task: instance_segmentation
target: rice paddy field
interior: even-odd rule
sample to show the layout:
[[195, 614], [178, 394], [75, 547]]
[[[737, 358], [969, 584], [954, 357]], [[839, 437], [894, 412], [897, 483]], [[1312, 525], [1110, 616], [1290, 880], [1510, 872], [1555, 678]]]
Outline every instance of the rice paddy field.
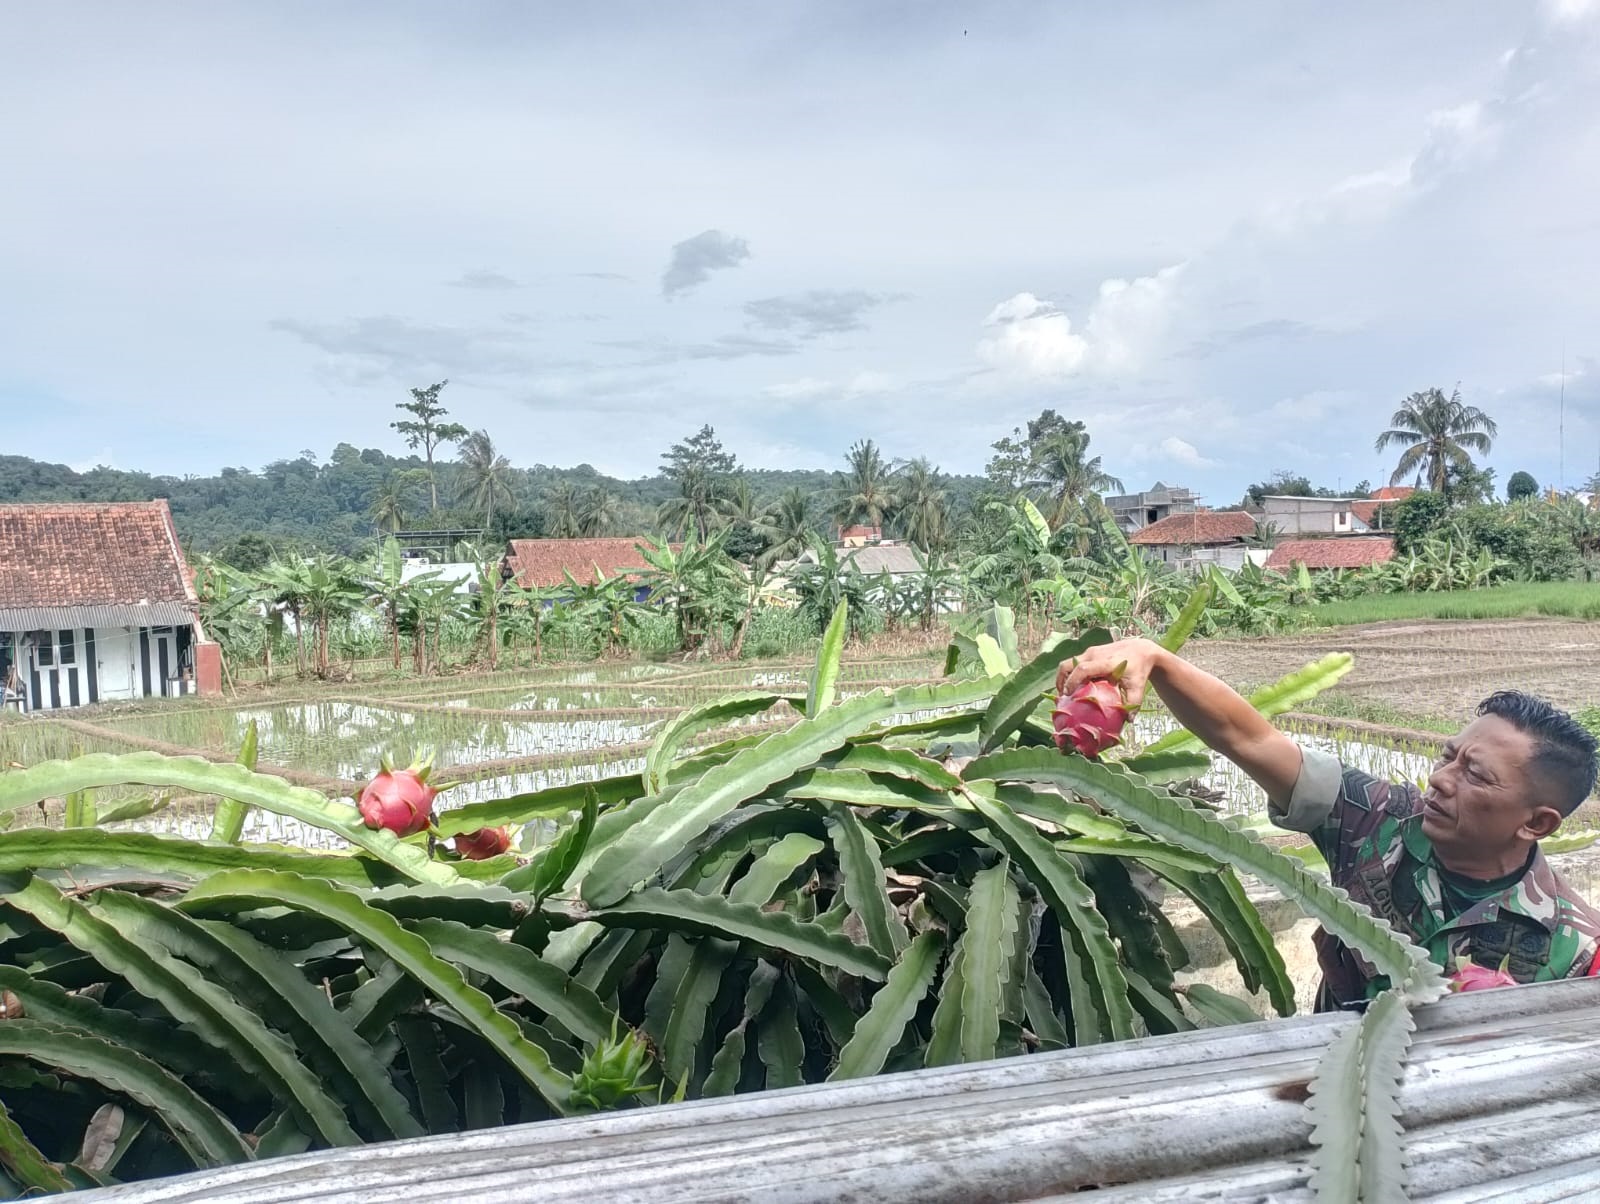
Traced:
[[[386, 752], [398, 762], [431, 751], [442, 807], [637, 770], [659, 727], [684, 708], [738, 689], [803, 694], [809, 661], [699, 665], [589, 663], [440, 679], [279, 685], [218, 700], [175, 699], [0, 719], [0, 765], [29, 763], [81, 753], [147, 749], [233, 760], [252, 721], [259, 732], [259, 768], [336, 797], [352, 797]], [[1481, 697], [1506, 686], [1530, 690], [1577, 712], [1600, 705], [1600, 623], [1538, 618], [1512, 620], [1389, 622], [1266, 639], [1195, 641], [1186, 656], [1243, 690], [1268, 683], [1331, 651], [1352, 651], [1356, 668], [1333, 690], [1278, 724], [1298, 738], [1384, 778], [1415, 781], [1424, 776], [1443, 736], [1466, 722]], [[928, 655], [847, 659], [841, 680], [842, 695], [938, 677], [943, 657]], [[1281, 899], [1258, 898], [1308, 999], [1315, 979], [1307, 924]], [[198, 838], [209, 833], [212, 799], [178, 797], [130, 826]], [[1197, 914], [1187, 926], [1174, 914], [1195, 954], [1194, 975], [1228, 989], [1231, 961]], [[1220, 759], [1205, 785], [1221, 793], [1226, 811], [1260, 821], [1266, 802], [1254, 785]], [[245, 838], [324, 848], [337, 839], [280, 817], [252, 811]], [[1563, 872], [1591, 897], [1600, 891], [1600, 851], [1570, 848], [1554, 855]], [[781, 706], [768, 715], [699, 736], [709, 744], [753, 725], [783, 726], [796, 714]], [[1596, 824], [1593, 801], [1570, 822], [1566, 845], [1583, 844]], [[1137, 723], [1138, 740], [1154, 739], [1170, 724], [1158, 709], [1148, 707]], [[59, 824], [60, 807], [9, 818], [9, 822]]]

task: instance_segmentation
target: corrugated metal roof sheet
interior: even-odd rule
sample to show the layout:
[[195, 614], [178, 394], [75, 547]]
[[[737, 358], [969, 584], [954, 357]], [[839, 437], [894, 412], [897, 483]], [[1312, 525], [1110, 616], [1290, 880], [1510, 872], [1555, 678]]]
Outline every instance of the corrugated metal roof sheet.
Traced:
[[[759, 1200], [766, 1204], [826, 1204], [843, 1199], [926, 1204], [1076, 1200], [1084, 1188], [1099, 1188], [1090, 1199], [1143, 1204], [1188, 1201], [1310, 1201], [1306, 1087], [1327, 1044], [1358, 1018], [1339, 1013], [1219, 1028], [1004, 1060], [305, 1154], [80, 1193], [82, 1204], [257, 1204], [266, 1200], [353, 1204], [379, 1197], [412, 1201], [553, 1202]], [[1600, 1082], [1593, 1071], [1600, 1048], [1600, 982], [1584, 979], [1455, 995], [1421, 1009], [1399, 1099], [1411, 1165], [1411, 1199], [1453, 1202], [1592, 1199], [1600, 1167]]]
[[180, 603], [163, 602], [139, 605], [70, 606], [0, 609], [0, 631], [27, 631], [75, 628], [188, 626], [195, 621], [195, 614]]

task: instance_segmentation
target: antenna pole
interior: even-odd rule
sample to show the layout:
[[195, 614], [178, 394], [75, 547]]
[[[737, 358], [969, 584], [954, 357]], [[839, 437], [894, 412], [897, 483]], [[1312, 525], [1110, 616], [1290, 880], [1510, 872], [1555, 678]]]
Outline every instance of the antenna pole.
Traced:
[[1564, 493], [1564, 396], [1565, 374], [1565, 345], [1563, 339], [1562, 350], [1559, 400], [1559, 417], [1558, 421], [1559, 441], [1559, 450], [1558, 493]]

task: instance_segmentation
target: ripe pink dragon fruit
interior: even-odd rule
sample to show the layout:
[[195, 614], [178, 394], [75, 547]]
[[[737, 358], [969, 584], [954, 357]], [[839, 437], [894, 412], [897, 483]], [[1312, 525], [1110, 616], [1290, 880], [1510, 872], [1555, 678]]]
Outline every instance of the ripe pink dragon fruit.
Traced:
[[410, 836], [425, 830], [431, 822], [432, 804], [438, 792], [426, 783], [431, 766], [428, 762], [415, 763], [406, 769], [396, 771], [385, 757], [383, 767], [361, 791], [356, 804], [367, 827], [387, 829], [398, 836]]
[[1129, 710], [1123, 700], [1118, 684], [1111, 677], [1086, 680], [1069, 696], [1059, 698], [1053, 716], [1057, 746], [1065, 753], [1070, 746], [1086, 757], [1093, 758], [1120, 742], [1120, 735], [1129, 717]]
[[506, 852], [510, 846], [510, 834], [506, 827], [489, 828], [485, 827], [470, 833], [457, 834], [454, 838], [454, 847], [456, 852], [465, 859], [476, 860], [485, 860]]
[[1517, 980], [1507, 972], [1508, 958], [1503, 960], [1498, 970], [1476, 964], [1468, 957], [1458, 959], [1456, 971], [1447, 978], [1451, 992], [1463, 992], [1518, 985]]

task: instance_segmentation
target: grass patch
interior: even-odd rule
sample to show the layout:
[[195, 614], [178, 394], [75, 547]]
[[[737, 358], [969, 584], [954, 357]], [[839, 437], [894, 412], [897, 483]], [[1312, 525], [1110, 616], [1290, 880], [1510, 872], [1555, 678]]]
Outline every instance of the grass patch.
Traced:
[[1516, 583], [1475, 590], [1377, 595], [1346, 599], [1305, 608], [1297, 614], [1308, 627], [1332, 627], [1400, 620], [1453, 620], [1498, 619], [1543, 616], [1590, 620], [1600, 619], [1600, 584], [1572, 582]]
[[1329, 692], [1312, 699], [1296, 708], [1299, 712], [1337, 719], [1349, 719], [1372, 724], [1453, 735], [1463, 726], [1462, 722], [1419, 714], [1380, 702]]

